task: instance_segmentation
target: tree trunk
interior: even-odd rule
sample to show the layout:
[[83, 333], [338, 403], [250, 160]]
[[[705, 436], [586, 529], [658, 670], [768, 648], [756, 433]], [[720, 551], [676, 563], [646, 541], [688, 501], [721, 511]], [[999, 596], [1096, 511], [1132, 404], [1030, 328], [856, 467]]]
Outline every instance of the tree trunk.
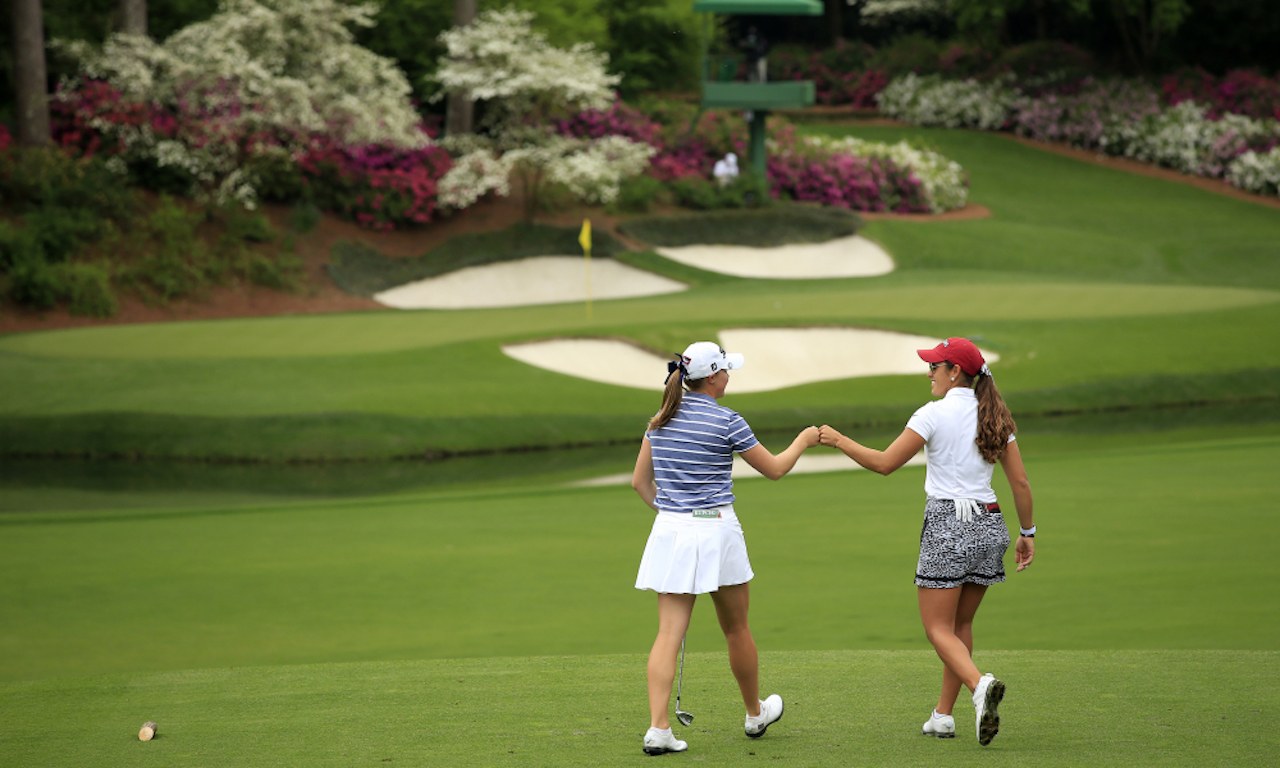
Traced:
[[[471, 133], [473, 129], [474, 115], [474, 104], [466, 94], [450, 93], [447, 100], [445, 132], [447, 136], [453, 136]], [[464, 26], [474, 20], [476, 13], [476, 0], [453, 0], [453, 25]]]
[[19, 144], [29, 146], [49, 144], [51, 140], [42, 5], [41, 0], [10, 0], [12, 15], [14, 74], [16, 98], [16, 138]]
[[147, 36], [147, 0], [119, 0], [120, 32], [128, 34]]

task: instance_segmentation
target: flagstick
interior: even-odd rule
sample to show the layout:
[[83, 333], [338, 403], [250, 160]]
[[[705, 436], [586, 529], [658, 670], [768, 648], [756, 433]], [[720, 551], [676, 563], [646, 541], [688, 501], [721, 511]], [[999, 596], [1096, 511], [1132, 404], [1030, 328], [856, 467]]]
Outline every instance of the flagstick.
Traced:
[[587, 320], [592, 320], [592, 297], [590, 271], [591, 245], [591, 225], [589, 219], [584, 219], [579, 237], [579, 242], [584, 252], [584, 266], [586, 301]]

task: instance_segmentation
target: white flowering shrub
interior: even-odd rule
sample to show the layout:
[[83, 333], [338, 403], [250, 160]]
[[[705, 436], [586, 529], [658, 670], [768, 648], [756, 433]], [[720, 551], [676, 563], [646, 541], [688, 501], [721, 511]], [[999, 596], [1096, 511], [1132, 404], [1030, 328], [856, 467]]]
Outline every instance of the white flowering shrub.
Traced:
[[972, 81], [946, 82], [935, 76], [908, 75], [891, 82], [880, 95], [880, 108], [885, 114], [915, 124], [1000, 130], [1006, 128], [1038, 140], [1063, 142], [1211, 178], [1221, 178], [1238, 187], [1263, 194], [1277, 195], [1277, 145], [1280, 141], [1280, 120], [1228, 113], [1215, 117], [1213, 108], [1187, 99], [1171, 107], [1161, 107], [1158, 93], [1150, 86], [1132, 79], [1089, 83], [1072, 95], [1048, 94], [1036, 97], [1025, 96], [1004, 83], [982, 85]]
[[859, 10], [862, 21], [874, 26], [893, 24], [906, 20], [925, 19], [942, 19], [948, 15], [947, 0], [864, 0]]
[[645, 171], [656, 151], [652, 146], [619, 136], [608, 136], [595, 141], [586, 142], [581, 147], [563, 154], [547, 166], [548, 181], [566, 186], [576, 198], [590, 203], [609, 204], [617, 199], [622, 182]]
[[[458, 200], [466, 199], [463, 188], [479, 189], [478, 177], [497, 178], [499, 160], [517, 176], [523, 188], [526, 218], [531, 218], [549, 184], [561, 185], [577, 198], [588, 203], [607, 203], [616, 199], [622, 181], [646, 170], [654, 148], [616, 135], [594, 139], [563, 137], [554, 131], [554, 121], [585, 110], [603, 110], [613, 105], [619, 77], [606, 73], [607, 56], [586, 43], [559, 50], [532, 28], [533, 13], [509, 8], [484, 12], [469, 25], [444, 32], [440, 37], [447, 50], [434, 76], [443, 93], [459, 93], [483, 103], [484, 123], [494, 154], [479, 156], [476, 138], [467, 141], [471, 154], [488, 169], [459, 170], [456, 181], [447, 178], [441, 181]], [[501, 195], [503, 189], [495, 183], [488, 187]]]
[[441, 207], [448, 210], [460, 210], [468, 207], [490, 193], [503, 197], [510, 195], [510, 178], [512, 158], [499, 158], [489, 149], [475, 149], [455, 159], [453, 167], [441, 178], [437, 188], [438, 202]]
[[1280, 145], [1265, 153], [1250, 151], [1244, 152], [1229, 163], [1225, 178], [1231, 184], [1241, 189], [1257, 194], [1275, 196], [1280, 195]]
[[533, 14], [527, 11], [508, 8], [483, 12], [471, 24], [450, 29], [439, 36], [447, 51], [433, 77], [442, 90], [437, 99], [448, 93], [462, 94], [473, 100], [486, 102], [487, 119], [498, 131], [509, 130], [514, 126], [537, 123], [586, 109], [604, 110], [613, 103], [620, 77], [606, 73], [607, 55], [584, 42], [567, 49], [556, 48], [532, 27]]
[[886, 115], [918, 125], [957, 128], [963, 127], [987, 130], [1000, 130], [1008, 124], [1018, 103], [1019, 94], [1007, 78], [990, 82], [980, 82], [972, 79], [948, 81], [937, 75], [922, 76], [911, 73], [890, 82], [877, 96], [878, 109]]
[[1168, 166], [1187, 173], [1219, 178], [1226, 174], [1228, 163], [1252, 144], [1271, 137], [1280, 138], [1280, 124], [1273, 120], [1257, 120], [1241, 115], [1227, 114], [1218, 120], [1209, 120], [1207, 108], [1193, 101], [1185, 101], [1144, 120], [1138, 127], [1139, 136], [1126, 150], [1126, 155], [1142, 161]]
[[155, 123], [117, 126], [110, 115], [97, 115], [95, 126], [124, 144], [125, 153], [150, 157], [161, 166], [185, 168], [203, 188], [241, 199], [252, 199], [252, 182], [241, 169], [247, 155], [281, 146], [295, 156], [305, 151], [312, 136], [322, 133], [341, 144], [382, 144], [406, 148], [422, 147], [426, 141], [411, 103], [409, 83], [393, 62], [356, 45], [352, 28], [372, 26], [377, 7], [370, 3], [348, 4], [338, 0], [221, 0], [216, 15], [182, 29], [163, 42], [127, 35], [112, 35], [99, 49], [82, 42], [57, 43], [57, 47], [79, 60], [78, 78], [63, 84], [62, 91], [74, 98], [85, 81], [106, 81], [131, 102], [153, 105], [176, 117], [178, 125], [168, 129]]

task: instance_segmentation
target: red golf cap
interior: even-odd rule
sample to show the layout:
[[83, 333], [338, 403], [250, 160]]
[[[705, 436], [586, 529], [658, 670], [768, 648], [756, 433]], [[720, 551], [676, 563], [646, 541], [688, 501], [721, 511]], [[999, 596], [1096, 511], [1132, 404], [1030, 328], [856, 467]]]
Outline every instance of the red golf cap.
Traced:
[[917, 350], [919, 357], [926, 362], [931, 363], [949, 362], [958, 365], [968, 376], [976, 376], [985, 364], [985, 359], [976, 346], [970, 341], [964, 338], [949, 338], [933, 348]]

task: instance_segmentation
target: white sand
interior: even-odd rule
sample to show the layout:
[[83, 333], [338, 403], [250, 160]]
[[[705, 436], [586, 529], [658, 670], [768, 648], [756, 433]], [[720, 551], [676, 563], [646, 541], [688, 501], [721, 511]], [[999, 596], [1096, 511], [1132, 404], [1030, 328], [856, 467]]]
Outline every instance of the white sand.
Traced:
[[[587, 261], [579, 256], [541, 256], [462, 269], [451, 273], [403, 285], [375, 294], [374, 299], [387, 306], [402, 309], [456, 309], [535, 305], [637, 297], [679, 292], [688, 288], [684, 284], [604, 258]], [[893, 261], [878, 245], [858, 235], [814, 244], [797, 244], [773, 248], [709, 245], [656, 249], [666, 258], [701, 269], [742, 277], [774, 279], [806, 279], [867, 277], [885, 274], [893, 270]]]
[[799, 244], [768, 248], [722, 245], [702, 245], [654, 249], [662, 256], [700, 269], [742, 277], [773, 279], [806, 279], [868, 277], [889, 273], [895, 268], [891, 257], [877, 244], [860, 236], [855, 235], [814, 244]]
[[[833, 449], [817, 446], [802, 455], [790, 474], [800, 474], [858, 470], [863, 469], [843, 454]], [[575, 487], [592, 487], [628, 484], [632, 481], [630, 472], [582, 480], [570, 484]], [[739, 456], [734, 456], [732, 475], [736, 480], [762, 477]], [[919, 453], [907, 462], [907, 466], [924, 465], [924, 453]], [[768, 446], [773, 451], [785, 446]]]
[[612, 259], [587, 259], [568, 256], [540, 256], [461, 269], [441, 276], [410, 283], [378, 293], [373, 298], [384, 305], [401, 309], [450, 309], [483, 308], [546, 304], [637, 297], [679, 292], [688, 288], [684, 284], [625, 265]]
[[[847, 328], [784, 328], [776, 329], [732, 329], [721, 332], [719, 341], [728, 350], [745, 354], [745, 368], [731, 373], [730, 394], [770, 391], [814, 382], [869, 376], [911, 374], [925, 375], [926, 368], [915, 350], [935, 346], [939, 339], [884, 331]], [[669, 356], [656, 354], [625, 342], [600, 339], [557, 339], [502, 347], [505, 354], [528, 364], [606, 384], [661, 391]], [[589, 370], [579, 366], [567, 373], [565, 360], [592, 360]], [[988, 362], [994, 362], [998, 356], [983, 350]]]

